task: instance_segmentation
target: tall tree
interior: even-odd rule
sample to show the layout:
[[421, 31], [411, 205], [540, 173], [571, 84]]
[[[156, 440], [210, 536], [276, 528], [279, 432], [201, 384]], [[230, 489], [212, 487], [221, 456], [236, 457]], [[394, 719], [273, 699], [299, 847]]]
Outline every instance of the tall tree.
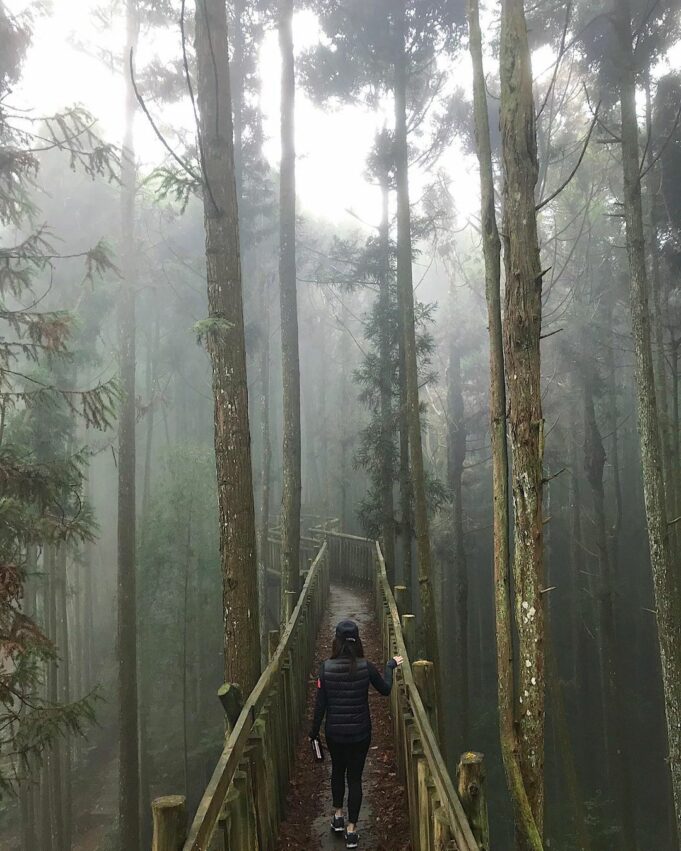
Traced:
[[[119, 418], [118, 449], [118, 624], [117, 635], [118, 657], [119, 767], [119, 839], [121, 849], [138, 848], [140, 843], [139, 794], [136, 581], [135, 553], [136, 541], [136, 409], [135, 248], [135, 215], [136, 171], [134, 137], [134, 122], [137, 105], [131, 75], [126, 74], [124, 112], [125, 129], [122, 151], [121, 186], [121, 258], [122, 278], [119, 307], [119, 366], [122, 400]], [[126, 56], [136, 49], [140, 25], [137, 0], [127, 0], [125, 8], [126, 18]]]
[[[397, 277], [398, 299], [402, 321], [407, 398], [407, 420], [414, 503], [414, 519], [417, 550], [419, 592], [421, 607], [421, 621], [427, 658], [434, 662], [440, 700], [442, 695], [436, 610], [432, 582], [432, 556], [422, 441], [412, 268], [412, 244], [409, 187], [409, 155], [407, 135], [407, 41], [406, 2], [401, 0], [397, 5], [394, 23], [395, 51], [394, 69], [395, 121], [395, 169], [397, 193]], [[441, 710], [437, 716], [442, 720], [444, 715]]]
[[542, 848], [542, 839], [533, 815], [520, 766], [518, 736], [515, 721], [515, 691], [513, 624], [511, 589], [509, 470], [506, 419], [506, 389], [501, 302], [501, 242], [496, 218], [494, 176], [479, 8], [478, 0], [469, 0], [469, 46], [473, 65], [475, 138], [480, 174], [481, 215], [490, 357], [490, 424], [493, 477], [493, 536], [499, 727], [502, 756], [509, 790], [514, 809], [516, 828], [525, 838], [526, 847], [538, 851]]
[[669, 744], [669, 760], [676, 813], [677, 830], [681, 835], [681, 592], [679, 572], [672, 563], [672, 545], [666, 507], [659, 420], [655, 388], [644, 234], [638, 123], [636, 108], [636, 71], [630, 0], [620, 0], [615, 7], [614, 19], [616, 25], [618, 68], [621, 114], [621, 141], [624, 196], [623, 200], [630, 279], [630, 303], [634, 349], [638, 423], [649, 546], [657, 612], [657, 620]]
[[[280, 291], [283, 394], [282, 546], [281, 550], [282, 606], [286, 606], [286, 592], [298, 592], [300, 585], [300, 566], [299, 561], [301, 497], [301, 432], [300, 377], [296, 264], [295, 129], [295, 77], [292, 28], [293, 0], [279, 0], [279, 41], [282, 65], [280, 117], [281, 144], [280, 185], [279, 203], [280, 245], [279, 269]], [[283, 607], [282, 614], [285, 619], [288, 613]]]
[[[531, 62], [523, 0], [504, 0], [502, 5], [500, 59], [501, 90], [500, 105], [503, 175], [503, 233], [505, 277], [504, 349], [508, 394], [508, 416], [512, 464], [512, 486], [514, 526], [513, 589], [516, 627], [518, 634], [518, 736], [520, 767], [534, 823], [541, 836], [544, 816], [544, 585], [542, 508], [544, 429], [540, 381], [540, 352], [542, 275], [538, 242], [535, 197], [538, 169], [535, 114]], [[533, 847], [521, 825], [518, 831], [519, 847]]]
[[393, 585], [395, 582], [395, 523], [393, 490], [395, 477], [394, 462], [395, 455], [394, 448], [393, 378], [394, 374], [390, 327], [388, 318], [393, 298], [392, 289], [392, 250], [390, 238], [389, 197], [390, 182], [388, 169], [384, 165], [379, 177], [382, 202], [382, 211], [379, 238], [382, 257], [382, 274], [379, 281], [379, 309], [383, 318], [379, 330], [380, 396], [380, 452], [381, 536], [385, 557], [387, 573]]
[[252, 690], [260, 674], [260, 640], [257, 575], [256, 532], [252, 475], [238, 217], [234, 162], [233, 133], [228, 58], [227, 20], [224, 0], [196, 0], [196, 51], [198, 78], [199, 140], [202, 173], [209, 317], [202, 323], [212, 368], [214, 404], [214, 432], [220, 523], [220, 547], [223, 581], [225, 681], [239, 683], [245, 694]]

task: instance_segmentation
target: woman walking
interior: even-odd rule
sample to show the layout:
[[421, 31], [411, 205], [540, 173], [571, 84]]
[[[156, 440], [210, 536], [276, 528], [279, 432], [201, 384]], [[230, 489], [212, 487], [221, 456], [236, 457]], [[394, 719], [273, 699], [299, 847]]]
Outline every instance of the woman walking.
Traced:
[[[373, 664], [364, 658], [364, 652], [357, 624], [351, 620], [343, 620], [337, 625], [330, 658], [322, 664], [317, 682], [316, 704], [310, 737], [313, 741], [318, 739], [322, 721], [326, 714], [325, 732], [327, 745], [332, 761], [331, 788], [335, 811], [330, 828], [337, 833], [345, 833], [346, 847], [350, 849], [358, 848], [357, 824], [362, 800], [362, 775], [371, 740], [371, 721], [368, 698], [369, 684], [385, 697], [391, 693], [394, 669], [404, 661], [400, 655], [388, 660], [383, 677]], [[348, 789], [348, 822], [346, 827], [343, 815], [346, 780]]]

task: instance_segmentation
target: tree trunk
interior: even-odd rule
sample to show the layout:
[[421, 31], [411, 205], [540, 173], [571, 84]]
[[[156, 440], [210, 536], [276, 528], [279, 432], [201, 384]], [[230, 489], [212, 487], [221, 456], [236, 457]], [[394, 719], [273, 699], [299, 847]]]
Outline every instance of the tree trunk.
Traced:
[[[136, 534], [135, 447], [136, 405], [135, 376], [136, 351], [135, 338], [135, 212], [136, 172], [133, 125], [136, 108], [136, 101], [130, 74], [125, 74], [125, 133], [122, 154], [121, 183], [121, 240], [122, 276], [119, 312], [119, 364], [122, 399], [119, 417], [118, 498], [118, 610], [117, 637], [118, 659], [119, 765], [119, 847], [126, 850], [139, 848], [140, 838], [138, 810], [139, 784], [136, 607], [136, 575], [135, 556]], [[136, 49], [139, 31], [137, 0], [127, 0], [126, 7], [127, 34], [125, 56]]]
[[261, 485], [259, 569], [259, 613], [261, 632], [261, 664], [265, 665], [267, 661], [267, 564], [266, 556], [270, 522], [270, 487], [272, 460], [272, 453], [270, 419], [270, 362], [271, 304], [270, 281], [268, 275], [263, 275], [261, 298], [263, 321], [260, 370], [260, 403], [262, 458]]
[[[593, 397], [591, 376], [587, 373], [583, 378], [585, 422], [585, 472], [591, 490], [598, 561], [598, 598], [600, 660], [604, 707], [605, 744], [608, 784], [615, 800], [616, 818], [621, 821], [622, 829], [618, 845], [626, 851], [636, 849], [636, 831], [627, 752], [627, 739], [623, 715], [626, 704], [623, 688], [624, 681], [617, 644], [617, 632], [613, 590], [615, 582], [607, 533], [605, 495], [603, 477], [606, 455], [596, 417]], [[583, 351], [588, 351], [585, 344]]]
[[[83, 618], [84, 640], [84, 674], [85, 692], [89, 692], [94, 687], [94, 600], [93, 589], [94, 547], [92, 542], [86, 541], [84, 545], [84, 613]], [[92, 482], [92, 471], [91, 464], [89, 464], [85, 481], [86, 495], [86, 501], [91, 502]]]
[[189, 758], [188, 711], [187, 680], [188, 656], [188, 644], [189, 614], [188, 607], [189, 599], [188, 595], [192, 548], [191, 526], [192, 516], [191, 510], [186, 520], [185, 556], [184, 563], [183, 592], [182, 627], [182, 698], [181, 702], [182, 710], [183, 755], [184, 789], [185, 797], [191, 801]]
[[655, 596], [669, 747], [669, 759], [676, 812], [677, 830], [681, 829], [681, 623], [679, 575], [672, 562], [670, 531], [667, 520], [657, 405], [656, 401], [648, 299], [648, 285], [646, 269], [640, 173], [640, 159], [636, 105], [636, 82], [632, 38], [631, 12], [629, 0], [621, 0], [614, 6], [621, 61], [619, 72], [621, 100], [622, 152], [625, 220], [630, 277], [630, 300], [635, 360], [635, 378], [644, 493], [651, 563]]
[[380, 452], [381, 533], [388, 578], [392, 588], [396, 583], [395, 558], [395, 524], [393, 488], [395, 475], [394, 466], [394, 439], [392, 337], [390, 320], [392, 300], [391, 283], [389, 200], [389, 189], [387, 174], [382, 176], [381, 184], [382, 200], [382, 216], [379, 236], [381, 243], [383, 260], [379, 294], [379, 307], [381, 322], [379, 333], [381, 445]]
[[[55, 848], [52, 831], [51, 810], [50, 779], [51, 768], [50, 764], [51, 760], [51, 755], [49, 752], [45, 754], [40, 772], [40, 846], [41, 851], [51, 851]], [[62, 850], [57, 848], [57, 851]]]
[[201, 146], [209, 319], [206, 340], [211, 363], [214, 400], [214, 431], [220, 523], [220, 549], [223, 583], [223, 603], [225, 682], [238, 683], [247, 695], [257, 682], [260, 672], [256, 538], [248, 406], [248, 398], [236, 187], [234, 173], [232, 121], [229, 81], [226, 13], [224, 0], [198, 0], [197, 6], [196, 45]]
[[447, 480], [452, 500], [452, 542], [449, 567], [450, 571], [446, 579], [448, 591], [446, 596], [454, 601], [454, 606], [446, 608], [454, 615], [454, 632], [453, 645], [456, 649], [454, 679], [454, 688], [456, 712], [456, 752], [460, 753], [467, 749], [470, 726], [469, 709], [469, 683], [468, 679], [469, 657], [468, 634], [468, 568], [464, 544], [462, 480], [466, 451], [466, 435], [461, 378], [460, 351], [452, 339], [449, 348], [448, 377], [448, 401]]
[[477, 150], [480, 167], [481, 211], [485, 265], [485, 281], [490, 347], [490, 401], [493, 480], [494, 568], [499, 721], [502, 756], [517, 829], [524, 837], [524, 848], [542, 851], [541, 833], [534, 818], [521, 770], [515, 714], [513, 619], [511, 600], [511, 578], [509, 512], [509, 464], [506, 431], [506, 394], [500, 286], [501, 275], [500, 242], [496, 218], [494, 195], [494, 180], [478, 0], [469, 0], [470, 47], [474, 78], [474, 108]]
[[151, 495], [151, 473], [153, 449], [153, 440], [156, 402], [155, 395], [158, 389], [158, 376], [157, 376], [160, 339], [160, 319], [157, 313], [154, 320], [153, 342], [148, 357], [147, 394], [148, 402], [145, 455], [144, 462], [142, 513], [144, 518], [148, 509]]
[[[339, 484], [340, 496], [339, 517], [342, 531], [349, 531], [351, 517], [348, 509], [349, 495], [348, 451], [350, 444], [350, 430], [347, 416], [342, 416], [340, 427], [340, 457], [339, 472], [340, 480]], [[341, 378], [341, 388], [340, 392], [341, 402], [341, 410], [346, 412], [349, 408], [350, 372], [350, 336], [347, 329], [349, 320], [348, 310], [344, 300], [341, 309], [341, 322], [342, 330], [340, 344]]]
[[[432, 560], [421, 427], [412, 266], [411, 216], [409, 194], [409, 174], [407, 132], [407, 65], [406, 42], [406, 3], [401, 0], [397, 5], [395, 75], [395, 158], [397, 193], [397, 265], [398, 297], [403, 326], [407, 399], [407, 418], [411, 467], [411, 479], [414, 497], [414, 519], [417, 547], [420, 610], [426, 656], [434, 664], [438, 702], [442, 700], [442, 672], [440, 668], [436, 611], [432, 583]], [[439, 706], [438, 716], [441, 726], [445, 717]]]
[[279, 210], [280, 222], [280, 257], [279, 262], [281, 317], [283, 404], [282, 536], [281, 556], [282, 588], [282, 607], [286, 606], [286, 592], [298, 592], [300, 587], [299, 559], [301, 495], [301, 420], [296, 255], [295, 139], [294, 135], [295, 97], [294, 61], [292, 31], [293, 0], [279, 0], [279, 41], [282, 64], [281, 95], [281, 153]]
[[[64, 809], [62, 759], [62, 738], [56, 738], [49, 747], [49, 795], [54, 846], [57, 851], [65, 851], [64, 830]], [[45, 552], [45, 568], [48, 579], [48, 595], [46, 611], [49, 628], [47, 635], [58, 650], [58, 618], [59, 568], [55, 545], [47, 544]], [[56, 658], [49, 662], [47, 680], [48, 702], [56, 706], [59, 702], [59, 668], [58, 661]]]
[[35, 817], [31, 780], [29, 779], [21, 783], [19, 792], [20, 800], [22, 851], [35, 851], [37, 844]]
[[[71, 700], [71, 674], [69, 644], [69, 631], [67, 607], [67, 559], [66, 546], [62, 543], [57, 550], [56, 564], [57, 620], [56, 639], [58, 651], [60, 655], [59, 672], [59, 702], [67, 706]], [[69, 733], [65, 733], [60, 742], [62, 761], [61, 793], [63, 801], [63, 847], [69, 850], [72, 846], [72, 792], [71, 755], [72, 739]]]
[[412, 557], [413, 522], [412, 517], [412, 484], [409, 457], [409, 431], [407, 417], [407, 391], [404, 334], [404, 322], [400, 311], [399, 324], [399, 399], [399, 442], [400, 446], [399, 465], [400, 513], [400, 525], [399, 532], [401, 544], [401, 571], [395, 571], [398, 575], [398, 583], [408, 587], [409, 609], [414, 612], [413, 594]]
[[[656, 166], [657, 147], [653, 136], [652, 103], [650, 88], [650, 75], [648, 70], [645, 81], [646, 95], [646, 131], [650, 140], [648, 145], [646, 186], [651, 278], [650, 282], [652, 297], [652, 328], [655, 360], [654, 369], [656, 398], [658, 402], [660, 434], [660, 448], [668, 518], [674, 518], [676, 514], [678, 479], [678, 462], [674, 452], [674, 442], [670, 416], [662, 298], [662, 278], [660, 268], [659, 234], [658, 233], [656, 188], [660, 184], [659, 172]], [[672, 559], [679, 554], [675, 552], [675, 535], [673, 529], [670, 538]]]
[[[501, 83], [500, 116], [502, 140], [504, 220], [504, 254], [506, 277], [504, 340], [509, 409], [515, 542], [513, 563], [515, 616], [518, 635], [518, 729], [520, 762], [524, 784], [537, 830], [543, 833], [544, 787], [544, 606], [542, 593], [544, 586], [542, 502], [543, 486], [543, 423], [540, 380], [540, 350], [542, 277], [538, 243], [534, 193], [538, 172], [535, 117], [530, 56], [523, 0], [502, 0], [500, 59]], [[521, 847], [529, 847], [521, 829], [519, 837]]]

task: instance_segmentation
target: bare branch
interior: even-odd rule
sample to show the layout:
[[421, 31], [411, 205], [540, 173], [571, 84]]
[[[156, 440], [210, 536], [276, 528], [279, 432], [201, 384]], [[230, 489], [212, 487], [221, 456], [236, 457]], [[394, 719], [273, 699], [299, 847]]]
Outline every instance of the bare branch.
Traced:
[[575, 166], [566, 180], [551, 194], [546, 198], [538, 203], [535, 208], [537, 213], [558, 196], [569, 184], [575, 176], [580, 167], [586, 153], [594, 129], [598, 121], [598, 114], [600, 107], [600, 101], [596, 108], [595, 114], [588, 131], [581, 153]]

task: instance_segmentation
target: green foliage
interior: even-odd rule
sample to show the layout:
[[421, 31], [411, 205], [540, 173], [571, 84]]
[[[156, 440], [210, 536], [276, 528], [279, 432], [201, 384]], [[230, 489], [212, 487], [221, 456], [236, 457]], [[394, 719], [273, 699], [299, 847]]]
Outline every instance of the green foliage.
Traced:
[[205, 343], [209, 337], [214, 341], [218, 341], [222, 337], [233, 327], [233, 323], [223, 317], [219, 317], [215, 316], [200, 320], [194, 324], [193, 328], [198, 343]]
[[74, 417], [82, 418], [86, 425], [104, 430], [112, 421], [118, 394], [115, 383], [108, 380], [82, 390], [75, 387], [71, 339], [76, 324], [72, 315], [64, 310], [37, 309], [48, 298], [59, 262], [77, 260], [84, 262], [83, 282], [93, 285], [95, 278], [115, 270], [107, 244], [102, 241], [80, 254], [64, 256], [55, 247], [57, 239], [46, 225], [35, 225], [39, 212], [34, 202], [42, 157], [52, 150], [65, 156], [71, 169], [77, 169], [92, 178], [116, 179], [117, 157], [115, 150], [97, 136], [94, 118], [80, 106], [44, 118], [8, 106], [7, 95], [20, 76], [22, 61], [31, 39], [30, 16], [12, 16], [0, 4], [0, 44], [3, 48], [0, 63], [0, 218], [5, 234], [22, 234], [21, 241], [0, 247], [0, 530], [0, 753], [0, 793], [13, 791], [16, 780], [34, 768], [44, 750], [61, 734], [78, 732], [93, 719], [93, 699], [85, 698], [68, 705], [56, 705], [40, 696], [46, 666], [57, 664], [57, 650], [36, 622], [22, 610], [29, 553], [36, 559], [44, 547], [65, 547], [94, 537], [95, 519], [81, 496], [85, 453], [74, 451]]
[[[377, 297], [364, 320], [364, 335], [369, 347], [359, 367], [355, 370], [354, 379], [360, 390], [358, 398], [370, 412], [370, 421], [360, 433], [360, 442], [354, 458], [356, 467], [365, 470], [369, 476], [369, 488], [359, 507], [358, 513], [365, 531], [371, 537], [379, 537], [381, 524], [381, 493], [382, 459], [387, 453], [391, 458], [396, 481], [399, 473], [398, 451], [399, 411], [399, 343], [400, 323], [395, 276], [396, 246], [390, 242], [387, 256], [381, 239], [369, 238], [363, 250], [355, 251], [353, 264], [350, 249], [346, 245], [346, 262], [351, 263], [347, 278], [361, 281], [363, 285], [378, 288], [382, 277], [387, 275], [389, 292], [387, 301]], [[415, 304], [415, 317], [417, 328], [417, 350], [420, 386], [424, 386], [436, 380], [436, 374], [432, 369], [432, 355], [435, 343], [430, 330], [436, 305]], [[383, 369], [381, 359], [381, 340], [384, 334], [387, 338], [390, 364], [386, 374], [390, 376], [389, 392], [391, 412], [390, 425], [387, 433], [382, 421], [381, 399], [383, 387]], [[447, 497], [445, 487], [431, 474], [426, 483], [431, 510], [436, 511]]]
[[[214, 456], [209, 447], [184, 445], [168, 449], [159, 461], [160, 470], [149, 507], [141, 522], [138, 550], [140, 621], [138, 625], [142, 690], [145, 682], [154, 682], [153, 700], [145, 701], [152, 756], [158, 775], [182, 778], [182, 753], [180, 747], [167, 748], [168, 740], [183, 741], [183, 692], [187, 679], [200, 681], [200, 695], [213, 695], [222, 679], [222, 611], [219, 555], [217, 491]], [[201, 717], [187, 718], [190, 759], [198, 765], [208, 764], [221, 740], [221, 711], [218, 701], [208, 697]], [[198, 646], [194, 634], [200, 623], [201, 641]]]

